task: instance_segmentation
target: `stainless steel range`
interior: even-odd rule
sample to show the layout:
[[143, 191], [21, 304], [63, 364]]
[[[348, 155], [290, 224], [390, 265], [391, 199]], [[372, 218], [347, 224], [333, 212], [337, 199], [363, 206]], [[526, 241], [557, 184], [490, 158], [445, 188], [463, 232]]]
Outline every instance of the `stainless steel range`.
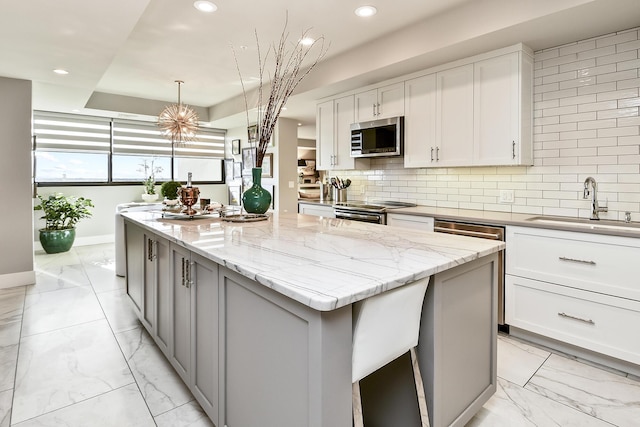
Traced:
[[391, 201], [374, 201], [369, 203], [365, 202], [339, 202], [333, 205], [334, 211], [336, 218], [348, 219], [358, 221], [380, 224], [386, 225], [386, 214], [388, 210], [407, 207], [416, 207], [415, 203]]

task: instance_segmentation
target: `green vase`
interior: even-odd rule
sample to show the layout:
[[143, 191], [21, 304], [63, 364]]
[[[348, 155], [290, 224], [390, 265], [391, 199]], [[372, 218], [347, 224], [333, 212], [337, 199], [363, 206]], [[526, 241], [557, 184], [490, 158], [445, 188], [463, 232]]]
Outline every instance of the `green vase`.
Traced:
[[75, 228], [70, 229], [56, 230], [39, 229], [39, 239], [43, 248], [47, 254], [54, 254], [69, 251], [73, 244], [75, 239]]
[[244, 192], [242, 198], [242, 203], [246, 212], [251, 213], [262, 214], [267, 211], [271, 204], [272, 197], [270, 193], [261, 186], [261, 182], [262, 168], [253, 168], [252, 171], [253, 186]]

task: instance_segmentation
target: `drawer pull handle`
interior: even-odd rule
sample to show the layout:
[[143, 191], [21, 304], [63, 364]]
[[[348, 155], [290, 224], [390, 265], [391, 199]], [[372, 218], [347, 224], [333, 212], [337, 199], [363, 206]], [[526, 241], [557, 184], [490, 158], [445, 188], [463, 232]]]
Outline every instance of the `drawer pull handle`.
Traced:
[[580, 263], [592, 265], [596, 265], [597, 264], [593, 261], [591, 261], [576, 259], [570, 258], [561, 256], [560, 258], [559, 256], [559, 260], [564, 261]]
[[589, 319], [585, 319], [567, 314], [563, 312], [559, 312], [558, 315], [565, 318], [568, 318], [576, 320], [593, 325], [595, 325], [595, 323], [593, 320]]

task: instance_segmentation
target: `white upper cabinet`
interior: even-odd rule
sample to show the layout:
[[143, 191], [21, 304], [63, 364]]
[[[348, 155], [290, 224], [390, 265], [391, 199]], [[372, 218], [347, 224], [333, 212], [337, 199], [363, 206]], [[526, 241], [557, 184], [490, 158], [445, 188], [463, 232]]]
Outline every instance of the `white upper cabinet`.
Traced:
[[358, 159], [350, 157], [351, 145], [351, 134], [350, 127], [354, 120], [354, 96], [350, 95], [321, 103], [317, 105], [316, 138], [316, 146], [317, 170], [331, 170], [364, 169], [369, 167], [369, 159]]
[[469, 64], [436, 73], [436, 126], [435, 147], [431, 148], [434, 152], [434, 161], [429, 165], [434, 167], [455, 166], [469, 166], [473, 162], [473, 65]]
[[531, 114], [532, 92], [531, 86], [532, 66], [531, 58], [520, 51], [507, 54], [474, 63], [474, 152], [473, 164], [478, 165], [532, 165], [532, 160], [532, 118]]
[[370, 120], [380, 119], [404, 115], [404, 83], [400, 82], [375, 89], [355, 94], [355, 122], [360, 122]]
[[436, 74], [425, 75], [405, 82], [405, 111], [404, 134], [404, 167], [423, 167], [430, 166], [435, 160], [435, 152], [432, 158], [431, 148], [435, 147], [436, 111]]
[[[448, 167], [533, 165], [532, 133], [533, 129], [533, 53], [526, 46], [519, 44], [439, 66], [406, 77], [404, 82], [388, 84], [350, 95], [353, 105], [352, 123], [404, 115], [404, 167]], [[336, 103], [341, 97], [318, 104], [317, 136], [318, 140], [318, 169], [358, 169], [358, 162], [343, 162], [350, 155], [350, 128], [343, 131], [337, 122]]]
[[334, 124], [335, 120], [333, 106], [335, 101], [331, 100], [317, 105], [316, 110], [316, 169], [321, 170], [328, 170], [332, 168], [335, 148], [334, 133]]

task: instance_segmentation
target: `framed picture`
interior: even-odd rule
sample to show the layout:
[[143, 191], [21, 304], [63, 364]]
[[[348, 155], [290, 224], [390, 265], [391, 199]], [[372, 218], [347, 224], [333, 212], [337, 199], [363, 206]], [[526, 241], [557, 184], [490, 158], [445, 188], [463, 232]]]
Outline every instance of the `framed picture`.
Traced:
[[248, 127], [247, 132], [248, 130], [248, 140], [250, 144], [253, 143], [257, 142], [258, 138], [258, 128], [257, 124]]
[[251, 148], [246, 148], [242, 149], [242, 157], [243, 171], [242, 175], [251, 175], [251, 171], [255, 166], [256, 150], [255, 146]]
[[233, 165], [233, 171], [232, 175], [233, 179], [238, 179], [242, 177], [242, 162], [234, 162]]
[[229, 205], [232, 206], [241, 206], [241, 186], [237, 185], [239, 186], [230, 186], [228, 187], [229, 193]]
[[266, 153], [263, 159], [262, 168], [262, 177], [269, 177], [269, 178], [273, 177], [273, 154], [271, 153]]
[[224, 159], [225, 180], [233, 179], [234, 177], [234, 163], [233, 159]]
[[240, 139], [234, 139], [236, 140], [232, 140], [232, 154], [236, 155], [239, 154], [240, 154]]

